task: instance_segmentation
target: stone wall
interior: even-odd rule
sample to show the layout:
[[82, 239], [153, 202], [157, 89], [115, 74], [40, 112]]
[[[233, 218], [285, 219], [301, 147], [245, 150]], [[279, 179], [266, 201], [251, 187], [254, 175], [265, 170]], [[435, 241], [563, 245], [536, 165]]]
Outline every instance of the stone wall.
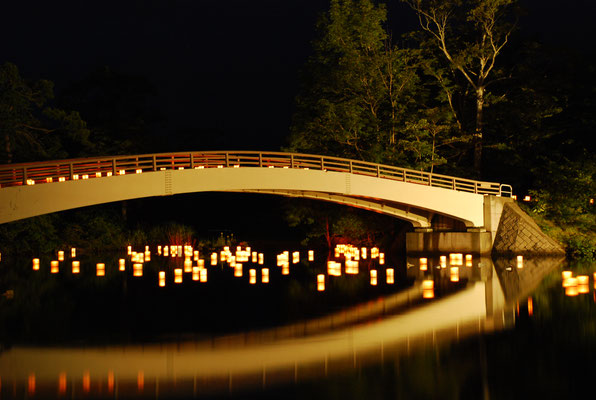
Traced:
[[508, 255], [556, 255], [565, 254], [563, 247], [553, 239], [544, 234], [534, 220], [529, 216], [514, 202], [504, 204], [495, 239], [493, 245], [492, 254], [501, 256]]

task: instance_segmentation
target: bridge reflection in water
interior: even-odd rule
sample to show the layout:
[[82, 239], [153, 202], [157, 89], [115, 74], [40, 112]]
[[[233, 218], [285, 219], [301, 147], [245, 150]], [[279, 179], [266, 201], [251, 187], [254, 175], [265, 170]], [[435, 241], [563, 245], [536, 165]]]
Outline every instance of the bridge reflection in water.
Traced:
[[526, 298], [548, 272], [560, 266], [563, 260], [543, 259], [525, 260], [522, 268], [518, 268], [515, 260], [498, 260], [494, 264], [490, 258], [481, 258], [473, 266], [460, 268], [461, 288], [452, 293], [445, 293], [430, 301], [422, 299], [421, 281], [432, 275], [438, 293], [449, 285], [449, 268], [441, 268], [438, 261], [429, 260], [428, 271], [421, 271], [417, 259], [408, 259], [408, 275], [417, 279], [414, 286], [408, 290], [325, 317], [264, 331], [251, 332], [201, 341], [160, 344], [93, 347], [13, 347], [0, 354], [0, 394], [2, 398], [33, 396], [63, 396], [75, 398], [87, 394], [100, 397], [183, 396], [226, 393], [255, 388], [262, 388], [328, 376], [340, 372], [407, 356], [417, 350], [459, 340], [466, 337], [509, 328], [514, 325], [516, 303]]

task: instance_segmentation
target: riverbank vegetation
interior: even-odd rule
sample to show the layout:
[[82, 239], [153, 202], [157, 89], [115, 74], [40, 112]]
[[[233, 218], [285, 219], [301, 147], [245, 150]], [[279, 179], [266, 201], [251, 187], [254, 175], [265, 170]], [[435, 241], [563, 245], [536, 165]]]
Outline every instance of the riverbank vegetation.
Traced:
[[[369, 0], [330, 0], [329, 7], [320, 17], [310, 57], [301, 70], [301, 80], [285, 150], [338, 156], [465, 177], [511, 184], [519, 199], [529, 194], [532, 200], [527, 209], [548, 233], [565, 245], [571, 257], [593, 258], [596, 247], [595, 179], [596, 165], [593, 136], [596, 120], [593, 111], [596, 104], [596, 52], [570, 43], [548, 43], [535, 36], [526, 24], [537, 6], [522, 0], [469, 1]], [[157, 107], [159, 95], [148, 80], [104, 68], [55, 93], [52, 81], [24, 79], [17, 66], [6, 62], [0, 66], [0, 159], [5, 163], [71, 157], [160, 151], [184, 148], [201, 149], [212, 142], [203, 135], [164, 135], [168, 128]], [[126, 208], [117, 204], [51, 215], [0, 226], [0, 240], [4, 248], [22, 243], [38, 251], [66, 241], [73, 243], [84, 240], [99, 248], [129, 242], [155, 241], [173, 237], [192, 241], [193, 227], [161, 221], [155, 229], [147, 229], [142, 216], [126, 215]], [[290, 202], [285, 211], [289, 225], [303, 228], [307, 239], [324, 244], [350, 240], [366, 231], [364, 241], [376, 240], [386, 233], [402, 232], [400, 227], [388, 225], [372, 214], [344, 211], [322, 203]], [[416, 22], [413, 26], [398, 26], [400, 19], [391, 13], [403, 13]]]

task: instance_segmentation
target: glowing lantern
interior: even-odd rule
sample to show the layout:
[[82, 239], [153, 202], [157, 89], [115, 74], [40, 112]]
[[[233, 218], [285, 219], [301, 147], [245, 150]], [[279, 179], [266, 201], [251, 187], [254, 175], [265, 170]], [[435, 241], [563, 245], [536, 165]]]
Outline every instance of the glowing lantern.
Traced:
[[83, 180], [87, 180], [89, 177], [89, 175], [87, 174], [83, 174], [82, 177]]
[[203, 269], [205, 265], [205, 260], [203, 259], [199, 259], [197, 262], [198, 267], [201, 269]]
[[96, 266], [96, 276], [105, 276], [105, 264], [103, 263], [97, 263]]
[[578, 284], [577, 289], [578, 293], [581, 294], [585, 294], [589, 293], [589, 288], [588, 284]]
[[142, 169], [136, 169], [136, 174], [141, 174], [143, 172]]
[[458, 282], [459, 280], [459, 267], [455, 266], [450, 268], [450, 281], [454, 282]]
[[46, 183], [51, 183], [53, 182], [53, 178], [52, 177], [48, 177], [47, 179], [46, 177]]
[[336, 258], [340, 257], [340, 251], [338, 247], [336, 245], [336, 247], [334, 251], [335, 254], [334, 255]]
[[269, 270], [268, 268], [264, 268], [261, 270], [262, 282], [263, 283], [269, 283]]
[[199, 259], [199, 252], [198, 250], [194, 250], [193, 253], [193, 259], [194, 261], [198, 261]]
[[96, 178], [100, 178], [102, 175], [102, 173], [100, 172], [96, 172], [96, 175], [95, 173]]
[[107, 177], [111, 177], [112, 176], [112, 172], [110, 171], [111, 172], [107, 172], [106, 175]]
[[[26, 182], [27, 185], [35, 185], [35, 181], [32, 179], [27, 179]], [[78, 177], [77, 178], [78, 180]]]
[[75, 258], [76, 256], [76, 248], [71, 248], [71, 258]]
[[167, 245], [163, 247], [163, 255], [164, 257], [168, 257], [169, 255], [169, 248]]
[[587, 275], [578, 275], [577, 277], [577, 281], [578, 285], [588, 285], [589, 283], [589, 276]]
[[422, 271], [426, 271], [428, 267], [427, 266], [427, 258], [420, 258], [419, 260], [420, 270]]
[[282, 265], [282, 272], [281, 270], [282, 275], [289, 275], [289, 262], [288, 264], [287, 262]]
[[51, 268], [50, 272], [53, 273], [58, 273], [59, 271], [59, 261], [54, 260], [50, 262]]
[[183, 270], [179, 268], [175, 268], [177, 269], [174, 269], [174, 275], [175, 275], [174, 279], [174, 283], [182, 283], [182, 279]]
[[562, 286], [565, 288], [576, 286], [577, 286], [577, 278], [571, 277], [564, 280]]
[[236, 262], [236, 257], [234, 256], [227, 256], [228, 262], [230, 266], [231, 267], [235, 267], [237, 263]]
[[159, 286], [161, 287], [165, 287], [165, 271], [159, 271]]
[[121, 259], [123, 258], [119, 259], [119, 270], [121, 271], [125, 271], [125, 259]]
[[463, 254], [461, 253], [450, 253], [449, 256], [450, 260], [450, 264], [455, 266], [459, 266], [463, 265]]
[[577, 286], [570, 286], [565, 288], [565, 295], [570, 296], [570, 297], [577, 296], [579, 292]]
[[184, 272], [192, 272], [192, 260], [191, 262], [190, 258], [186, 258], [184, 262]]
[[144, 254], [144, 262], [149, 262], [151, 259], [151, 253], [148, 251], [147, 250]]
[[59, 177], [59, 182], [65, 182], [66, 178], [64, 177]]
[[323, 274], [318, 274], [317, 277], [317, 290], [320, 291], [324, 291], [325, 289], [325, 275]]
[[380, 265], [384, 265], [385, 263], [385, 255], [384, 253], [380, 253], [379, 256], [379, 263]]
[[207, 282], [207, 269], [201, 269], [200, 272], [200, 282]]
[[119, 170], [118, 173], [118, 175], [125, 175], [125, 170]]
[[466, 254], [465, 257], [466, 267], [472, 267], [473, 263], [473, 259], [472, 254]]
[[392, 268], [388, 268], [386, 271], [387, 277], [386, 275], [386, 280], [387, 284], [394, 284], [394, 269]]
[[523, 257], [522, 255], [518, 255], [516, 258], [517, 268], [523, 268]]
[[264, 255], [263, 253], [259, 253], [258, 256], [258, 263], [259, 265], [263, 265], [264, 263]]
[[237, 277], [242, 277], [243, 273], [243, 265], [240, 263], [235, 263], [234, 268], [234, 276]]
[[58, 251], [58, 261], [64, 261], [64, 251]]
[[141, 263], [134, 263], [133, 266], [133, 276], [138, 277], [144, 276], [143, 275], [143, 264]]
[[361, 255], [362, 259], [366, 259], [367, 257], [367, 249], [366, 247], [362, 247], [361, 250]]
[[34, 258], [32, 261], [33, 267], [32, 265], [33, 270], [39, 270], [40, 262], [39, 258]]
[[371, 258], [373, 259], [379, 257], [379, 249], [377, 247], [373, 247], [372, 249], [371, 247]]
[[73, 260], [72, 263], [72, 273], [74, 274], [78, 274], [80, 271], [80, 261]]
[[298, 251], [294, 251], [292, 255], [292, 263], [295, 264], [299, 262], [300, 256], [300, 255]]
[[314, 261], [314, 252], [313, 250], [309, 250], [308, 253], [308, 261]]
[[258, 253], [256, 252], [252, 252], [252, 263], [257, 263], [258, 261]]
[[440, 267], [442, 268], [446, 268], [447, 263], [446, 258], [446, 256], [440, 256]]
[[422, 283], [422, 288], [423, 290], [434, 289], [434, 281], [432, 280], [423, 280]]
[[132, 255], [132, 246], [128, 245], [130, 246], [127, 246], [127, 253], [128, 255]]
[[160, 245], [157, 246], [157, 251], [158, 255], [161, 255], [162, 253], [162, 246]]
[[217, 265], [217, 253], [215, 252], [214, 251], [211, 255], [211, 265], [213, 266]]
[[572, 271], [562, 271], [562, 279], [564, 280], [572, 277], [573, 275]]
[[197, 281], [200, 279], [200, 269], [198, 266], [194, 266], [193, 268], [192, 266], [192, 280]]
[[78, 174], [74, 174], [72, 177], [73, 180], [79, 180], [79, 176]]
[[377, 285], [377, 270], [373, 270], [375, 269], [371, 270], [370, 271], [370, 284], [374, 286], [375, 285]]
[[256, 269], [249, 269], [249, 283], [251, 284], [255, 284], [256, 282]]

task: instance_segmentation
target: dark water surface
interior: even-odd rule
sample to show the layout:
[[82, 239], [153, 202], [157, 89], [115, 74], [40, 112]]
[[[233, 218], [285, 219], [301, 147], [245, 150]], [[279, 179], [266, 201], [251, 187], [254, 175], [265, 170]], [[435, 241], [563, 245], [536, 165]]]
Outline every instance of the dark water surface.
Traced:
[[[359, 274], [347, 275], [343, 263], [341, 276], [330, 276], [327, 269], [328, 253], [315, 250], [315, 262], [306, 261], [307, 249], [265, 249], [265, 265], [245, 261], [242, 277], [234, 277], [234, 269], [227, 264], [209, 265], [209, 252], [202, 253], [208, 272], [207, 282], [194, 281], [186, 272], [180, 285], [173, 282], [173, 269], [182, 267], [183, 259], [158, 257], [152, 245], [152, 260], [145, 264], [142, 277], [134, 277], [128, 257], [125, 272], [118, 271], [118, 260], [126, 254], [91, 256], [80, 250], [81, 273], [72, 275], [68, 253], [57, 274], [51, 274], [49, 264], [54, 255], [40, 257], [41, 270], [33, 272], [30, 259], [2, 259], [0, 267], [0, 398], [9, 398], [335, 398], [565, 398], [593, 391], [596, 346], [595, 265], [572, 265], [573, 275], [588, 275], [588, 286], [576, 285], [577, 294], [562, 287], [562, 270], [570, 268], [560, 259], [527, 259], [519, 266], [516, 260], [475, 258], [468, 262], [429, 256], [426, 271], [418, 258], [376, 260], [360, 260]], [[276, 254], [289, 250], [289, 276], [276, 265]], [[96, 276], [96, 262], [106, 263], [106, 275]], [[261, 283], [262, 267], [270, 269], [270, 283]], [[166, 272], [166, 287], [158, 287], [158, 271]], [[318, 274], [325, 275], [325, 291], [317, 291]], [[386, 283], [387, 269], [394, 269], [395, 283]], [[256, 269], [257, 283], [249, 283], [249, 269]], [[293, 265], [291, 252], [299, 250], [301, 261]], [[377, 285], [371, 285], [371, 270], [377, 270]], [[434, 288], [424, 290], [431, 281]]]

